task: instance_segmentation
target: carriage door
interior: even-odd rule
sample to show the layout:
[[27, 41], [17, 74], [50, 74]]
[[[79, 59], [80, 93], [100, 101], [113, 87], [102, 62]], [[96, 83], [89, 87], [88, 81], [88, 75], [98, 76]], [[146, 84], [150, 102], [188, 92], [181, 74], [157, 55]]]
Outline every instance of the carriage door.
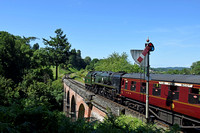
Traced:
[[168, 88], [168, 94], [166, 102], [167, 107], [168, 106], [172, 106], [173, 100], [179, 100], [179, 91], [180, 91], [178, 86], [170, 85]]

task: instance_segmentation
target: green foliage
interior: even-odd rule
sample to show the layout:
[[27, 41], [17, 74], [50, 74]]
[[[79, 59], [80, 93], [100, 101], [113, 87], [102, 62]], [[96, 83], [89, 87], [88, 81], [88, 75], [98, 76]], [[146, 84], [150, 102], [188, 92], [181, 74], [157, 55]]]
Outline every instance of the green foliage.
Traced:
[[192, 72], [190, 68], [185, 68], [181, 70], [181, 74], [188, 74], [186, 75], [192, 74]]
[[20, 97], [23, 98], [21, 101], [25, 107], [29, 106], [38, 105], [42, 105], [47, 107], [48, 109], [53, 110], [62, 110], [63, 90], [63, 85], [61, 81], [61, 79], [57, 80], [52, 82], [50, 81], [46, 84], [42, 82], [34, 81], [33, 81], [29, 86], [25, 80], [17, 89], [20, 93]]
[[84, 83], [84, 79], [88, 72], [87, 70], [82, 69], [79, 71], [75, 69], [69, 68], [72, 70], [70, 71], [74, 73], [70, 74], [70, 78], [72, 78], [83, 83]]
[[167, 74], [180, 74], [180, 71], [178, 70], [169, 69], [166, 73]]
[[11, 94], [12, 91], [13, 86], [14, 88], [14, 83], [11, 79], [7, 79], [1, 76], [0, 77], [0, 105], [9, 105], [10, 97], [12, 97], [12, 92]]
[[101, 61], [97, 61], [99, 62], [95, 64], [95, 70], [98, 71], [111, 71], [116, 72], [123, 71], [128, 73], [133, 72], [139, 72], [140, 70], [139, 66], [135, 64], [136, 65], [132, 65], [127, 61], [127, 57], [128, 57], [126, 53], [124, 53], [121, 55], [120, 55], [117, 53], [113, 53], [113, 54], [108, 57], [108, 58], [100, 60]]
[[153, 74], [154, 73], [160, 74], [158, 73], [163, 74], [188, 74], [186, 75], [192, 74], [192, 72], [190, 68], [176, 67], [169, 67], [165, 68], [151, 68]]
[[89, 64], [89, 65], [86, 66], [86, 70], [91, 71], [93, 71], [96, 63], [100, 60], [96, 58], [92, 60]]
[[33, 37], [24, 37], [16, 36], [12, 35], [7, 32], [0, 32], [0, 69], [1, 75], [8, 79], [12, 79], [15, 83], [18, 83], [22, 81], [24, 75], [26, 75], [30, 70], [31, 69], [35, 69], [39, 67], [44, 67], [49, 65], [49, 56], [48, 51], [44, 50], [46, 49], [36, 49], [39, 48], [37, 45], [37, 47], [35, 50], [31, 49], [30, 44], [29, 44], [31, 40], [35, 40], [37, 38]]
[[38, 50], [39, 48], [39, 44], [37, 43], [35, 43], [32, 48], [34, 50]]
[[109, 113], [102, 123], [99, 123], [95, 125], [95, 132], [98, 133], [104, 133], [102, 132], [111, 133], [158, 133], [162, 132], [171, 133], [175, 133], [180, 131], [180, 128], [177, 127], [177, 125], [172, 127], [168, 130], [165, 131], [164, 129], [158, 128], [154, 125], [150, 124], [146, 124], [142, 122], [142, 121], [132, 117], [133, 116], [128, 116], [122, 115], [118, 117], [115, 116], [111, 113]]
[[48, 46], [46, 48], [49, 54], [51, 65], [57, 66], [56, 67], [56, 80], [58, 77], [58, 69], [57, 69], [60, 63], [64, 63], [67, 59], [69, 55], [69, 50], [71, 46], [69, 43], [67, 37], [66, 39], [66, 35], [63, 35], [63, 31], [60, 29], [58, 29], [54, 32], [56, 33], [56, 37], [50, 37], [50, 41], [46, 39], [43, 38], [44, 44]]
[[1, 75], [5, 77], [6, 78], [11, 79], [17, 83], [21, 81], [21, 77], [26, 73], [26, 70], [30, 68], [30, 57], [32, 54], [30, 47], [30, 45], [26, 44], [27, 41], [18, 36], [16, 36], [12, 35], [7, 32], [0, 32], [0, 57]]
[[91, 58], [88, 56], [86, 56], [84, 60], [84, 62], [87, 64], [85, 65], [89, 65], [91, 62]]
[[111, 133], [142, 133], [158, 133], [162, 132], [171, 133], [178, 133], [180, 130], [179, 126], [176, 125], [165, 131], [163, 129], [159, 129], [157, 128], [153, 125], [146, 125], [141, 122], [141, 121], [131, 117], [132, 116], [124, 116], [124, 115], [117, 117], [112, 115], [108, 115], [103, 122], [89, 122], [85, 119], [77, 119], [79, 120], [73, 122], [62, 113], [57, 111], [50, 111], [44, 106], [31, 106], [27, 107], [22, 110], [21, 111], [21, 106], [14, 104], [10, 107], [4, 107], [0, 106], [0, 121], [1, 119], [0, 127], [0, 131], [3, 132], [15, 132], [19, 133], [24, 132], [47, 132], [70, 133], [104, 133], [102, 132]]
[[124, 128], [132, 129], [136, 129], [137, 128], [144, 123], [141, 122], [143, 121], [138, 120], [140, 119], [134, 118], [131, 116], [122, 115], [116, 119], [116, 123], [118, 123], [118, 125]]
[[172, 125], [174, 126], [169, 127], [169, 129], [164, 132], [168, 133], [180, 133], [181, 129], [179, 125], [177, 124]]
[[51, 69], [47, 68], [39, 68], [37, 69], [31, 69], [27, 72], [30, 72], [24, 76], [23, 77], [23, 81], [21, 83], [20, 82], [18, 86], [26, 90], [27, 90], [27, 88], [35, 82], [40, 82], [47, 83], [52, 80], [53, 80], [53, 73]]
[[79, 71], [75, 68], [71, 68], [70, 66], [69, 70], [71, 73], [75, 73]]
[[[0, 132], [54, 132], [58, 132], [58, 118], [60, 119], [59, 115], [61, 115], [57, 110], [61, 111], [62, 109], [63, 83], [62, 85], [61, 79], [52, 82], [50, 79], [47, 83], [37, 81], [44, 77], [39, 73], [35, 73], [33, 72], [26, 76], [25, 75], [23, 82], [18, 85], [14, 90], [13, 88], [14, 86], [12, 81], [8, 80], [1, 76], [0, 77], [0, 90], [2, 93], [0, 94], [1, 98], [0, 107]], [[62, 117], [66, 117], [63, 114]]]
[[63, 85], [62, 80], [60, 79], [53, 81], [51, 87], [51, 92], [50, 90], [51, 95], [55, 98], [56, 102], [54, 105], [56, 105], [54, 111], [56, 109], [60, 111], [62, 111], [63, 107], [62, 104], [63, 106], [63, 94], [64, 96], [63, 89], [64, 88]]
[[86, 67], [86, 63], [85, 62], [82, 58], [81, 55], [81, 51], [80, 50], [72, 49], [69, 56], [69, 60], [66, 61], [66, 64], [69, 64], [65, 67], [68, 69], [71, 67], [76, 68], [74, 69], [80, 70], [81, 68], [85, 68]]
[[45, 66], [50, 66], [50, 58], [49, 54], [47, 50], [43, 48], [39, 49], [38, 49], [34, 51], [32, 56], [31, 57], [31, 64], [32, 68], [44, 67]]
[[200, 72], [200, 61], [196, 61], [198, 62], [194, 62], [191, 66], [192, 72], [194, 74], [198, 74], [199, 76]]
[[8, 107], [0, 107], [0, 121], [1, 119], [0, 126], [0, 131], [3, 132], [20, 132], [18, 133], [27, 132], [56, 132], [58, 131], [57, 112], [51, 112], [44, 106], [29, 106], [21, 110], [22, 106], [16, 105], [13, 104], [12, 106]]

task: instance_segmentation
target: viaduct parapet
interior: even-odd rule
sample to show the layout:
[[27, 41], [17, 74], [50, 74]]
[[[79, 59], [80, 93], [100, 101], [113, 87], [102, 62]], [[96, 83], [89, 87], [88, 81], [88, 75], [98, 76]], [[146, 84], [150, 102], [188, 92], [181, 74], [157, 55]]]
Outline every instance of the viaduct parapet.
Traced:
[[125, 115], [129, 114], [137, 117], [141, 119], [142, 119], [142, 117], [138, 112], [134, 112], [123, 106], [119, 104], [105, 98], [101, 96], [95, 94], [85, 89], [83, 84], [80, 86], [81, 83], [77, 84], [74, 80], [70, 79], [63, 79], [64, 87], [64, 99], [63, 110], [65, 113], [67, 117], [71, 117], [73, 119], [71, 120], [76, 120], [79, 118], [88, 118], [97, 120], [102, 121], [108, 112], [110, 111], [115, 115], [120, 115], [120, 113], [127, 114]]

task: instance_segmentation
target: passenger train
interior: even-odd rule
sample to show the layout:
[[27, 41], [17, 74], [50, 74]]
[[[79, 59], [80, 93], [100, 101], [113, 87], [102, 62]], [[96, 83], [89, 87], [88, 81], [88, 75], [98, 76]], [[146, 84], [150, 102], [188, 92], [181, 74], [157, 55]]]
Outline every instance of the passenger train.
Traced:
[[[165, 122], [169, 124], [178, 124], [182, 128], [200, 128], [200, 75], [184, 75], [162, 74], [150, 74], [151, 79], [149, 82], [149, 112], [150, 118], [154, 119], [158, 119]], [[85, 83], [86, 89], [122, 104], [141, 113], [145, 114], [146, 88], [146, 82], [144, 74], [138, 73], [125, 73], [121, 72], [99, 71], [91, 71], [86, 75], [85, 79]]]

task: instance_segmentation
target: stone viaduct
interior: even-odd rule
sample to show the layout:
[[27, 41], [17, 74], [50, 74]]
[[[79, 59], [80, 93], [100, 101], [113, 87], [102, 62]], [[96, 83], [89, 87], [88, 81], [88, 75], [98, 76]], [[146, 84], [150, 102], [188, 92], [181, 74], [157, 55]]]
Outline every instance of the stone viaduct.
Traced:
[[74, 80], [70, 79], [63, 79], [64, 89], [64, 97], [63, 110], [65, 113], [67, 117], [71, 117], [72, 120], [76, 120], [79, 118], [91, 118], [87, 120], [93, 120], [93, 119], [97, 120], [102, 121], [108, 112], [112, 112], [112, 114], [117, 115], [118, 115], [121, 113], [128, 115], [132, 115], [141, 119], [142, 117], [138, 112], [134, 112], [123, 106], [117, 103], [111, 101], [107, 99], [97, 95], [89, 91], [84, 88], [84, 84], [81, 85], [83, 86], [79, 86], [76, 84], [71, 82]]
[[106, 115], [106, 114], [105, 110], [97, 108], [98, 107], [93, 106], [93, 105], [91, 102], [93, 94], [89, 92], [85, 92], [87, 91], [83, 89], [82, 88], [75, 85], [71, 83], [67, 80], [65, 78], [64, 83], [64, 99], [63, 110], [68, 118], [69, 117], [70, 117], [75, 120], [79, 118], [94, 118], [99, 120], [102, 121]]

